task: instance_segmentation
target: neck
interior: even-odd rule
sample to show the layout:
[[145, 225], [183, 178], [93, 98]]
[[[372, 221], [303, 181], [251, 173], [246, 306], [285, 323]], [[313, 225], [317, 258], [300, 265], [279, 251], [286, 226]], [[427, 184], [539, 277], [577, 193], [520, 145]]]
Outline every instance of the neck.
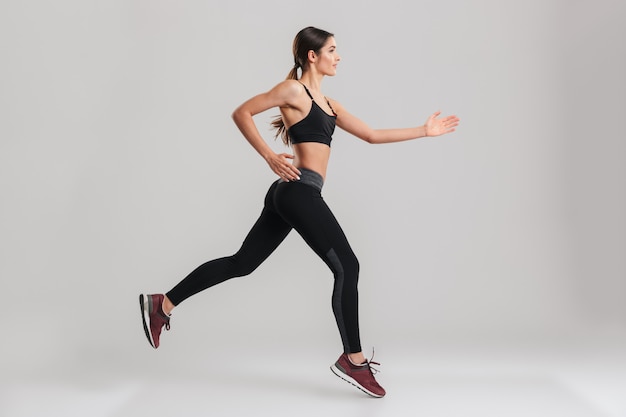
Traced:
[[315, 73], [312, 71], [305, 71], [302, 75], [299, 81], [305, 84], [310, 90], [320, 91], [322, 81], [324, 76], [323, 74]]

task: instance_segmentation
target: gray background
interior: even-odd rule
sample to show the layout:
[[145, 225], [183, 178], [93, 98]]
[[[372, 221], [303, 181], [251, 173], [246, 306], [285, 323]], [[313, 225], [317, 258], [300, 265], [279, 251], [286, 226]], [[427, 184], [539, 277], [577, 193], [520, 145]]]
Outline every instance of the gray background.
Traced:
[[[273, 174], [237, 131], [229, 115], [238, 104], [283, 80], [291, 66], [291, 41], [298, 30], [311, 24], [335, 33], [341, 59], [337, 77], [325, 79], [322, 90], [375, 128], [418, 126], [435, 110], [459, 115], [462, 124], [453, 135], [374, 147], [337, 130], [324, 195], [344, 228], [360, 260], [362, 333], [366, 351], [374, 344], [380, 355], [430, 344], [538, 343], [623, 340], [626, 324], [626, 143], [621, 126], [626, 108], [626, 58], [624, 54], [626, 4], [620, 1], [405, 1], [317, 2], [241, 0], [237, 2], [165, 1], [0, 2], [0, 269], [3, 319], [0, 364], [3, 375], [55, 375], [59, 372], [148, 372], [155, 363], [172, 371], [204, 365], [230, 351], [243, 356], [261, 351], [307, 352], [322, 350], [331, 362], [341, 347], [330, 309], [331, 274], [294, 232], [252, 277], [234, 280], [192, 298], [175, 311], [171, 329], [156, 357], [144, 341], [136, 298], [140, 292], [165, 292], [203, 261], [234, 253], [257, 216]], [[257, 116], [258, 126], [278, 153], [285, 150], [268, 129], [272, 111]]]

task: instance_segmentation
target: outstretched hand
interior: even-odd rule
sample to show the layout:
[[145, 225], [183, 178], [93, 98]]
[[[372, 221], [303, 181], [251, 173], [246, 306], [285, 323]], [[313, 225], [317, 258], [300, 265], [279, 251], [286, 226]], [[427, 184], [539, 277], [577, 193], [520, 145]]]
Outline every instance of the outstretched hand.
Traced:
[[425, 130], [426, 136], [437, 136], [453, 132], [455, 131], [455, 127], [459, 124], [459, 119], [457, 116], [453, 115], [441, 118], [437, 118], [441, 113], [441, 111], [437, 111], [432, 115], [428, 118], [424, 126]]
[[289, 159], [295, 159], [293, 155], [285, 153], [275, 154], [268, 158], [267, 161], [273, 171], [281, 178], [286, 181], [291, 181], [299, 179], [300, 171], [294, 166], [289, 162]]

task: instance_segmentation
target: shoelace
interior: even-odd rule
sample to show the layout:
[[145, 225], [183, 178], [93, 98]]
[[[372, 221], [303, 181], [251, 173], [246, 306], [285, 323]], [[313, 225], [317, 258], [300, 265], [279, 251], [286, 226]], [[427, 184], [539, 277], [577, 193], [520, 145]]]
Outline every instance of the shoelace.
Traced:
[[380, 366], [381, 364], [377, 362], [373, 361], [374, 356], [375, 352], [373, 347], [372, 349], [372, 355], [370, 359], [371, 360], [366, 360], [368, 367], [372, 373], [372, 375], [374, 375], [382, 371], [378, 369], [371, 366], [374, 365]]
[[170, 317], [165, 314], [166, 313], [160, 312], [161, 315], [164, 319], [164, 325], [166, 330], [169, 331], [170, 329]]
[[165, 329], [168, 331], [170, 330], [170, 316], [164, 313], [163, 308], [161, 307], [158, 312], [162, 317], [164, 320]]

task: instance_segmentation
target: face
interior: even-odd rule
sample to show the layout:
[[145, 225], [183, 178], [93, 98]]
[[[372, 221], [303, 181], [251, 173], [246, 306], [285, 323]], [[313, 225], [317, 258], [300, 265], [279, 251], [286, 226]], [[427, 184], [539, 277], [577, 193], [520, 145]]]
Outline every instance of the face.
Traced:
[[338, 63], [341, 59], [337, 51], [336, 43], [334, 37], [330, 37], [320, 51], [319, 54], [315, 55], [316, 60], [315, 64], [319, 72], [325, 75], [330, 76], [334, 76], [336, 73]]

